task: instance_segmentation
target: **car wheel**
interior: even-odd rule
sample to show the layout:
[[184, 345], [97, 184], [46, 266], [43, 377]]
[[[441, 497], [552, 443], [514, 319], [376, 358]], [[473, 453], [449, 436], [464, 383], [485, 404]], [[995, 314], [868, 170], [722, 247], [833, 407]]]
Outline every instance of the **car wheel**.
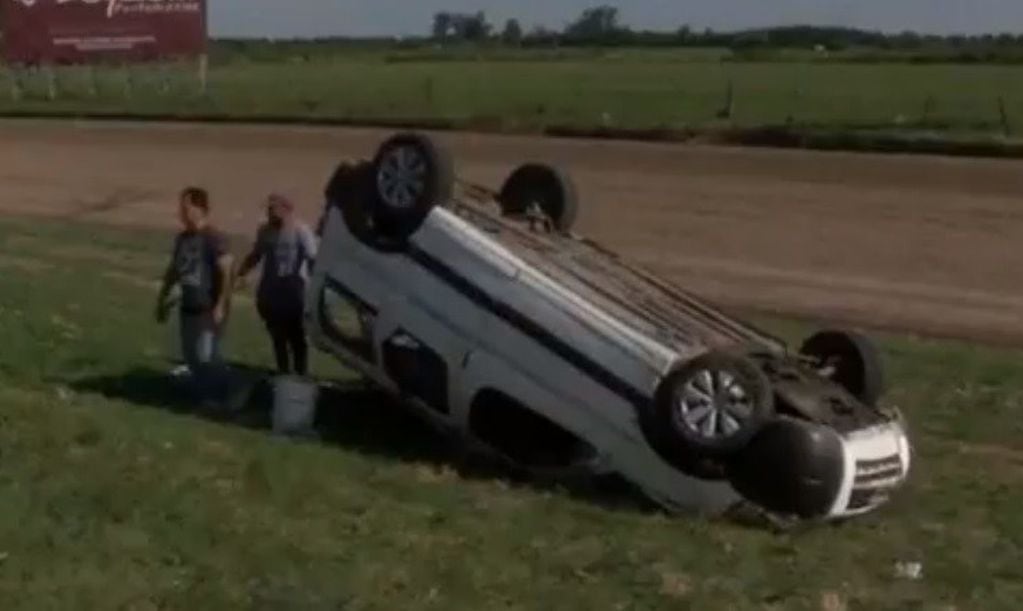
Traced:
[[451, 198], [454, 182], [452, 165], [450, 155], [426, 136], [417, 134], [400, 134], [390, 138], [381, 145], [373, 161], [373, 178], [374, 196], [373, 209], [377, 230], [392, 238], [404, 239], [416, 231], [436, 204], [445, 202]]
[[680, 448], [687, 457], [726, 459], [743, 448], [774, 415], [773, 393], [768, 379], [754, 362], [745, 357], [724, 353], [712, 352], [691, 360], [664, 378], [655, 397], [657, 426], [667, 437], [663, 440]]
[[516, 169], [504, 183], [498, 197], [503, 215], [516, 217], [526, 215], [534, 206], [548, 218], [555, 229], [561, 233], [568, 233], [574, 225], [578, 210], [577, 192], [574, 183], [567, 174], [555, 168], [540, 164], [526, 164]]
[[815, 368], [822, 375], [838, 384], [863, 403], [872, 406], [877, 404], [884, 392], [883, 369], [878, 351], [872, 342], [866, 337], [855, 332], [841, 331], [823, 331], [808, 338], [800, 348], [800, 354], [811, 360]]
[[344, 223], [355, 238], [364, 245], [378, 252], [388, 254], [404, 252], [406, 245], [404, 238], [393, 236], [381, 227], [375, 211], [374, 179], [373, 166], [371, 162], [361, 162], [354, 164], [341, 164], [332, 177], [325, 191], [329, 207], [339, 210]]
[[742, 451], [737, 453], [728, 464], [728, 479], [734, 489], [745, 499], [773, 513], [806, 519], [823, 517], [829, 512], [840, 490], [845, 470], [843, 444], [839, 435], [833, 428], [793, 418], [781, 416], [767, 423]]

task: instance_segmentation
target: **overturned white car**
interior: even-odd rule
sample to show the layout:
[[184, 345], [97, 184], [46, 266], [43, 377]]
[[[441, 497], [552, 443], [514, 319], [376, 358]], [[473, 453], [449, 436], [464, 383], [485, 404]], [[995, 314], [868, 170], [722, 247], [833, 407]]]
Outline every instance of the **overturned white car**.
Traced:
[[745, 502], [777, 516], [828, 519], [862, 514], [883, 504], [908, 475], [910, 450], [899, 412], [880, 407], [881, 371], [872, 344], [858, 334], [830, 331], [811, 336], [796, 353], [782, 342], [570, 233], [578, 202], [571, 181], [559, 170], [531, 163], [514, 171], [498, 193], [456, 180], [448, 154], [426, 136], [402, 133], [382, 143], [373, 160], [340, 165], [327, 187], [327, 204], [321, 223], [322, 242], [309, 291], [308, 319], [315, 344], [401, 398], [432, 423], [476, 446], [537, 471], [580, 468], [620, 474], [666, 508], [718, 512]]

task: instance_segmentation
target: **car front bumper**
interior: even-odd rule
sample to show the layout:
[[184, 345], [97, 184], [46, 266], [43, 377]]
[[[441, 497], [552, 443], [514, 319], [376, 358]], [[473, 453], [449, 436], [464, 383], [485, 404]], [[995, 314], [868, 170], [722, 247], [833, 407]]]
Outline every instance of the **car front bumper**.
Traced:
[[728, 480], [741, 497], [773, 515], [808, 520], [837, 520], [867, 513], [886, 503], [893, 492], [906, 481], [910, 464], [910, 447], [901, 417], [848, 433], [841, 433], [828, 426], [789, 418], [779, 418], [766, 426], [728, 465]]
[[842, 519], [870, 512], [887, 503], [892, 495], [908, 478], [911, 460], [911, 449], [904, 426], [900, 420], [842, 435], [843, 471], [842, 481], [828, 515], [832, 519]]

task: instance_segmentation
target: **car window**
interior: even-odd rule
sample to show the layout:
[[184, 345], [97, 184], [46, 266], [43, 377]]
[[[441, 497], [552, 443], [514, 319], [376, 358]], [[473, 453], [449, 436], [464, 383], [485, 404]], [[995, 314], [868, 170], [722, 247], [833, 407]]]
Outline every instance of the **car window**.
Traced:
[[374, 358], [372, 334], [376, 315], [375, 309], [359, 300], [335, 283], [327, 283], [322, 290], [319, 301], [320, 315], [324, 329], [330, 337], [365, 360], [372, 362]]

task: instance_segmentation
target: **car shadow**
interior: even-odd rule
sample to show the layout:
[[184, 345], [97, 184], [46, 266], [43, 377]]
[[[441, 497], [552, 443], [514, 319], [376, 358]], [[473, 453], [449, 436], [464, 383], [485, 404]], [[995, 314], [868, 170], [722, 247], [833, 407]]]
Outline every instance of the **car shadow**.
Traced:
[[[540, 481], [502, 463], [476, 454], [470, 454], [428, 425], [389, 395], [358, 381], [337, 383], [321, 381], [315, 424], [316, 437], [306, 442], [338, 447], [388, 460], [421, 463], [452, 468], [464, 479], [500, 481], [540, 491], [555, 491], [608, 509], [644, 513], [657, 513], [659, 509], [630, 484], [618, 476], [600, 476], [570, 481], [556, 480]], [[228, 425], [272, 433], [273, 394], [270, 371], [239, 365], [231, 365], [236, 379], [249, 386], [248, 399], [241, 409], [228, 413], [198, 409], [190, 400], [183, 382], [165, 372], [150, 368], [136, 368], [122, 374], [80, 378], [66, 383], [77, 393], [97, 395], [143, 407], [168, 411], [183, 417], [193, 417]]]

